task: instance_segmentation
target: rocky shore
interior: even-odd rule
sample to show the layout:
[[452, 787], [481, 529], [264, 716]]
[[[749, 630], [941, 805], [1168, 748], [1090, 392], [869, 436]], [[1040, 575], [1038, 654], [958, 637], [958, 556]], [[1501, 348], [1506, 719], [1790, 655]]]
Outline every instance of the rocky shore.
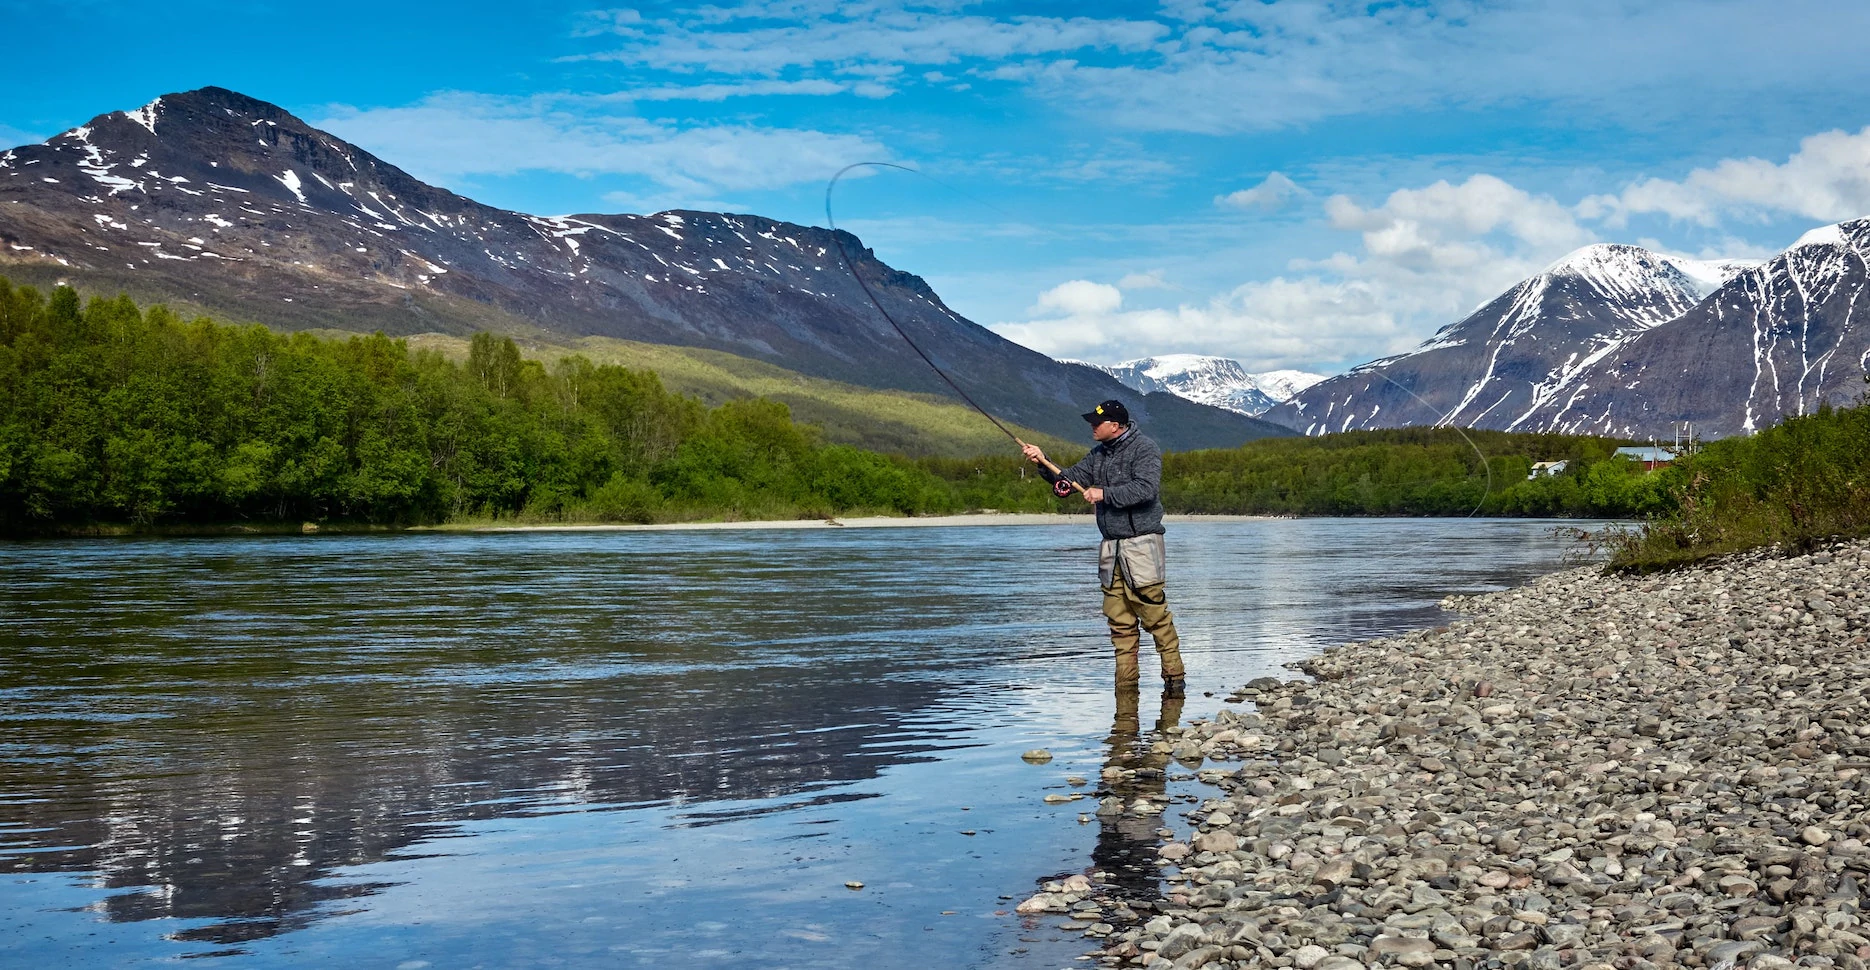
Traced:
[[1196, 771], [1216, 792], [1184, 815], [1180, 838], [1161, 783], [1136, 785], [1161, 769], [1115, 762], [1104, 770], [1097, 817], [1106, 824], [1168, 825], [1158, 852], [1169, 892], [1139, 899], [1102, 871], [1050, 884], [1019, 908], [1089, 935], [1104, 965], [1162, 968], [1294, 967], [1317, 970], [1388, 966], [1541, 970], [1648, 970], [1653, 967], [1865, 970], [1870, 941], [1862, 910], [1870, 880], [1870, 543], [1790, 558], [1758, 553], [1683, 572], [1644, 577], [1607, 577], [1592, 567], [1557, 573], [1515, 590], [1443, 602], [1468, 617], [1452, 626], [1333, 649], [1300, 666], [1311, 680], [1256, 680], [1213, 720], [1165, 730], [1147, 751]]

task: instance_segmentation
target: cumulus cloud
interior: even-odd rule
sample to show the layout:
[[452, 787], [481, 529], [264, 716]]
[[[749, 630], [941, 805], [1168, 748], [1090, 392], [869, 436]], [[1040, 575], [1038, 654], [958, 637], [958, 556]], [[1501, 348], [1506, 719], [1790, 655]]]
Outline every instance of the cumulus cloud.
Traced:
[[1117, 287], [1085, 280], [1071, 280], [1043, 292], [1030, 312], [1037, 313], [1055, 312], [1070, 316], [1088, 316], [1114, 313], [1122, 305], [1122, 293]]
[[1616, 193], [1591, 196], [1581, 202], [1577, 211], [1586, 218], [1601, 219], [1614, 228], [1623, 226], [1632, 214], [1658, 213], [1674, 220], [1713, 227], [1729, 216], [1799, 216], [1828, 223], [1870, 215], [1870, 126], [1854, 134], [1837, 129], [1803, 138], [1798, 150], [1778, 164], [1761, 158], [1725, 159], [1710, 167], [1696, 169], [1680, 180], [1645, 178]]
[[1368, 256], [1413, 271], [1464, 270], [1494, 262], [1516, 250], [1562, 253], [1590, 242], [1594, 234], [1579, 225], [1571, 211], [1549, 196], [1536, 196], [1491, 175], [1480, 174], [1454, 185], [1442, 179], [1424, 188], [1397, 190], [1380, 206], [1365, 208], [1345, 195], [1333, 196], [1325, 202], [1326, 215], [1335, 228], [1360, 232]]
[[1203, 301], [1187, 301], [1171, 307], [1128, 307], [1119, 288], [1076, 279], [1043, 293], [1027, 320], [1002, 322], [992, 328], [1004, 336], [1051, 355], [1110, 361], [1175, 352], [1215, 354], [1236, 358], [1255, 369], [1295, 368], [1329, 370], [1404, 350], [1578, 246], [1593, 242], [1596, 236], [1556, 199], [1526, 191], [1492, 175], [1476, 175], [1456, 184], [1441, 180], [1423, 187], [1397, 190], [1375, 205], [1339, 195], [1325, 201], [1329, 226], [1354, 235], [1359, 245], [1318, 260], [1292, 260], [1289, 274], [1248, 282]]
[[1215, 203], [1223, 207], [1271, 211], [1282, 208], [1289, 202], [1306, 193], [1296, 183], [1282, 173], [1274, 171], [1259, 183], [1251, 187], [1215, 197]]
[[729, 125], [670, 126], [637, 118], [596, 118], [561, 109], [552, 98], [517, 99], [456, 92], [434, 95], [411, 106], [385, 108], [332, 107], [315, 124], [398, 164], [424, 180], [443, 182], [474, 175], [507, 175], [530, 171], [634, 176], [690, 197], [717, 191], [758, 190], [820, 180], [850, 162], [890, 157], [888, 150], [868, 138], [810, 130]]

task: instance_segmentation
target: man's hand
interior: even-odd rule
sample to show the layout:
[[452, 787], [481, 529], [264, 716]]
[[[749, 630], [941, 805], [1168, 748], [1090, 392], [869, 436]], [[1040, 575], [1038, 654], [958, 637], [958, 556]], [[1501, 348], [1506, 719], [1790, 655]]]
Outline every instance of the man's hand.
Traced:
[[1047, 457], [1039, 446], [1031, 444], [1022, 443], [1022, 448], [1025, 458], [1030, 462], [1035, 464], [1044, 463]]
[[1104, 496], [1104, 490], [1100, 487], [1091, 487], [1085, 489], [1082, 494], [1087, 503], [1095, 504], [1102, 501]]

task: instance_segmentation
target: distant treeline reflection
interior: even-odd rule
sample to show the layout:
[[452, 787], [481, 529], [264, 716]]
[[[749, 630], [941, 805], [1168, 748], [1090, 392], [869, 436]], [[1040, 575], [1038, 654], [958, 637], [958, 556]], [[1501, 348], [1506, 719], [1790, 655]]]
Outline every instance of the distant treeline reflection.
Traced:
[[[1057, 499], [1012, 455], [975, 459], [911, 458], [822, 443], [778, 402], [750, 398], [713, 407], [665, 390], [655, 374], [568, 357], [548, 367], [522, 356], [511, 338], [477, 334], [465, 363], [379, 335], [337, 339], [182, 319], [161, 305], [143, 309], [127, 297], [83, 301], [68, 287], [45, 294], [0, 280], [0, 530], [17, 533], [119, 523], [147, 526], [328, 521], [406, 525], [483, 519], [644, 522], [708, 519], [804, 518], [866, 513], [935, 514], [972, 510], [1085, 511], [1082, 501]], [[1235, 514], [1632, 516], [1663, 509], [1668, 497], [1637, 466], [1613, 456], [1616, 440], [1583, 437], [1407, 429], [1256, 441], [1237, 449], [1169, 455], [1163, 495], [1170, 511]], [[1570, 460], [1560, 476], [1527, 480], [1533, 461]]]

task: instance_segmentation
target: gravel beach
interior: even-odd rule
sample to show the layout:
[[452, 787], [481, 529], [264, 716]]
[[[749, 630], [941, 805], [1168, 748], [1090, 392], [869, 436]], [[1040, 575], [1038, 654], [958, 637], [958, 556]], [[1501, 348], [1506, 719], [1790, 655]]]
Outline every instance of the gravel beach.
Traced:
[[[1170, 891], [1136, 893], [1137, 880], [1099, 871], [1049, 884], [1018, 910], [1087, 933], [1104, 965], [1189, 968], [1258, 966], [1345, 970], [1368, 966], [1622, 970], [1668, 967], [1862, 970], [1870, 960], [1870, 933], [1861, 911], [1870, 881], [1870, 661], [1870, 542], [1789, 558], [1757, 553], [1686, 571], [1643, 577], [1604, 576], [1594, 567], [1552, 574], [1521, 588], [1442, 603], [1467, 618], [1443, 628], [1334, 648], [1300, 666], [1312, 679], [1254, 681], [1212, 720], [1159, 728], [1141, 741], [1153, 764], [1113, 759], [1101, 780], [1098, 820], [1107, 826], [1165, 826], [1156, 852]], [[1213, 795], [1184, 813], [1162, 793], [1161, 775], [1180, 764], [1212, 787]]]

